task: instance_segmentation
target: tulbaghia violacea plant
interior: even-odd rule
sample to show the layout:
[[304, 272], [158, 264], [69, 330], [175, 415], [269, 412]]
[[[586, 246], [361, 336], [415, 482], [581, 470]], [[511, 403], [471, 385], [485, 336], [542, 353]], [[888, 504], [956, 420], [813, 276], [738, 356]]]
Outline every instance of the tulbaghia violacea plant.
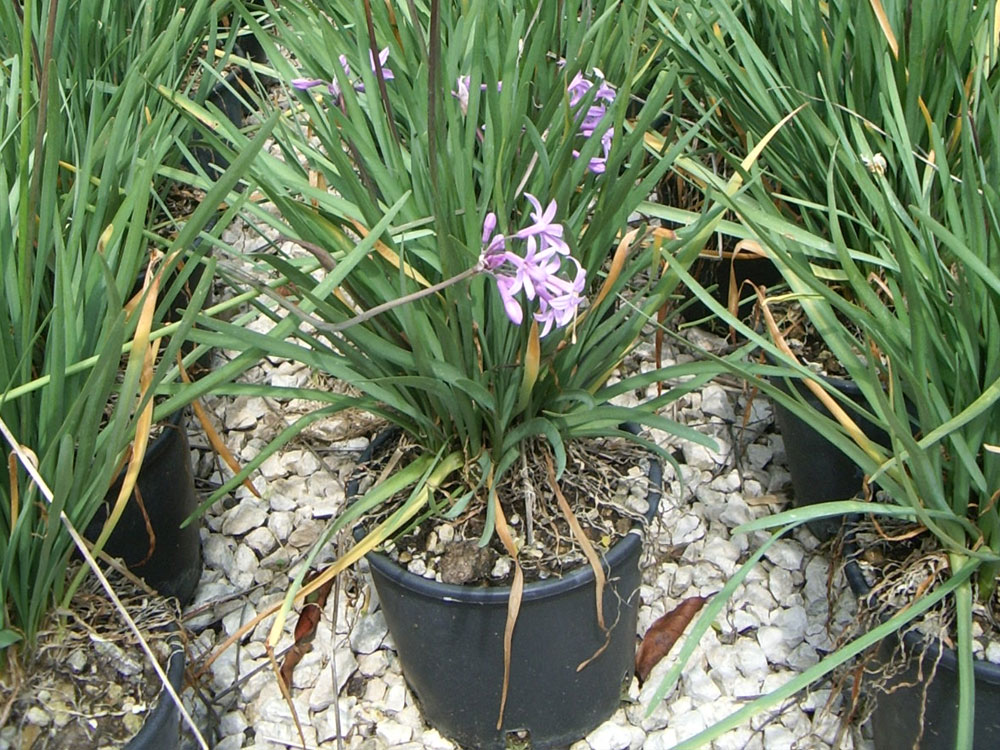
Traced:
[[[675, 243], [669, 265], [662, 262], [664, 250], [644, 227], [627, 227], [629, 217], [694, 133], [675, 133], [661, 154], [647, 152], [643, 133], [668, 105], [668, 94], [680, 83], [669, 70], [650, 78], [652, 48], [643, 44], [645, 11], [612, 1], [541, 3], [529, 10], [518, 2], [460, 4], [431, 2], [426, 14], [390, 16], [386, 6], [374, 3], [367, 14], [333, 1], [303, 4], [288, 0], [270, 12], [277, 33], [300, 67], [293, 67], [262, 31], [261, 42], [301, 108], [302, 118], [281, 117], [274, 138], [284, 158], [261, 153], [252, 175], [281, 216], [248, 203], [248, 211], [277, 228], [300, 252], [265, 252], [244, 259], [260, 269], [258, 287], [281, 285], [259, 309], [275, 322], [270, 334], [210, 320], [229, 341], [297, 360], [353, 386], [352, 393], [310, 392], [318, 407], [265, 449], [205, 503], [226, 494], [308, 424], [349, 407], [361, 407], [401, 428], [419, 448], [417, 459], [393, 473], [392, 485], [411, 492], [398, 512], [323, 574], [334, 575], [419, 514], [435, 512], [450, 518], [481, 508], [484, 544], [501, 525], [504, 511], [495, 488], [521, 459], [527, 440], [547, 443], [558, 476], [566, 466], [566, 440], [596, 436], [634, 437], [620, 426], [627, 421], [654, 426], [706, 445], [710, 440], [658, 413], [682, 391], [652, 387], [656, 382], [684, 374], [691, 389], [712, 375], [695, 364], [614, 379], [645, 325], [662, 308], [677, 282], [672, 268], [686, 266], [698, 252], [693, 243]], [[339, 530], [390, 499], [390, 486], [378, 485], [332, 522], [316, 550]], [[322, 83], [344, 77], [345, 68], [362, 72], [357, 86], [340, 86], [338, 101], [295, 92], [303, 70]], [[219, 147], [240, 151], [248, 134], [221, 125]], [[649, 388], [653, 397], [639, 405], [619, 406], [618, 397]], [[641, 86], [644, 104], [631, 120], [625, 117], [633, 86]], [[293, 394], [272, 386], [260, 387], [273, 397]]]

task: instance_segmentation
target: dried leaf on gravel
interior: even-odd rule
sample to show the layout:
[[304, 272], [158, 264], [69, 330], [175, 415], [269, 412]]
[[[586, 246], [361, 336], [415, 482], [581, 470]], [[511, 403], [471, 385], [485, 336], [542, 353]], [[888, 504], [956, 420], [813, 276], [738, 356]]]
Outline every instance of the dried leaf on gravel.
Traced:
[[280, 669], [280, 677], [286, 686], [291, 687], [294, 668], [304, 656], [312, 647], [311, 642], [315, 636], [315, 632], [318, 625], [334, 580], [330, 579], [319, 590], [309, 597], [307, 603], [303, 606], [294, 630], [294, 643], [285, 656]]
[[705, 597], [696, 596], [685, 599], [674, 609], [657, 619], [650, 627], [643, 638], [636, 655], [635, 672], [640, 682], [644, 682], [657, 663], [668, 654], [687, 626], [707, 600]]

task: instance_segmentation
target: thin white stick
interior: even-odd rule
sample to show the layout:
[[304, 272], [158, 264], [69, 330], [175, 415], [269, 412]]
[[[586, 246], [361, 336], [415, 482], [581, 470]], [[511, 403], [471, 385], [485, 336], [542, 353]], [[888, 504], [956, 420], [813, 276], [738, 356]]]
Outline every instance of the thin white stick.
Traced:
[[[180, 713], [193, 732], [201, 748], [209, 750], [209, 746], [179, 697], [162, 667], [134, 621], [121, 602], [90, 552], [86, 544], [64, 512], [60, 511], [60, 520], [66, 528], [78, 549], [127, 624], [138, 640], [165, 688], [177, 706]], [[51, 505], [53, 501], [53, 493], [41, 476], [34, 462], [10, 431], [4, 420], [0, 417], [0, 430], [29, 475], [39, 488], [46, 501]]]

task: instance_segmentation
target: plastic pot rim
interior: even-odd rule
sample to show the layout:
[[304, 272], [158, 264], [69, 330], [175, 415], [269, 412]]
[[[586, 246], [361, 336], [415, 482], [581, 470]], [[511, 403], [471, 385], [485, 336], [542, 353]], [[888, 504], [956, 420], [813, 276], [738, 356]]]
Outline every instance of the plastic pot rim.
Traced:
[[[512, 586], [475, 586], [440, 582], [417, 575], [407, 570], [382, 553], [372, 551], [365, 556], [370, 565], [391, 581], [415, 593], [431, 598], [471, 604], [508, 606]], [[596, 578], [590, 564], [583, 564], [566, 575], [528, 583], [524, 587], [521, 600], [527, 602], [543, 599], [593, 584]], [[645, 529], [644, 524], [637, 524], [602, 556], [602, 565], [606, 570], [617, 565], [636, 552], [642, 543]], [[647, 474], [650, 486], [647, 495], [649, 507], [645, 515], [647, 525], [655, 518], [661, 496], [662, 466], [652, 455]], [[379, 434], [371, 443], [359, 463], [369, 458], [374, 449], [392, 433], [386, 431]], [[356, 480], [352, 480], [347, 487], [347, 497], [353, 497], [352, 486], [356, 489]], [[359, 525], [355, 530], [355, 535], [362, 529]]]
[[[941, 644], [939, 640], [928, 640], [917, 630], [911, 629], [904, 632], [896, 631], [894, 635], [902, 637], [905, 647], [916, 653], [924, 653], [931, 663], [937, 662], [938, 666], [957, 673], [958, 663], [956, 650]], [[846, 561], [844, 568], [845, 576], [852, 591], [859, 600], [865, 599], [872, 589], [868, 584], [857, 561], [853, 558]], [[1000, 665], [974, 656], [974, 672], [976, 680], [992, 685], [1000, 685]], [[845, 554], [852, 554], [856, 549], [852, 541], [845, 545]]]

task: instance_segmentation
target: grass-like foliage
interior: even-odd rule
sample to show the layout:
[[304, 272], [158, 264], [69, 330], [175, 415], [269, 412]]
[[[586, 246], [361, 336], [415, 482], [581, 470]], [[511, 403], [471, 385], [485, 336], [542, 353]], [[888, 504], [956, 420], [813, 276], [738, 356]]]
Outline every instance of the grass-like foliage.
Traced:
[[[800, 150], [801, 181], [776, 158], [767, 163], [785, 192], [776, 197], [763, 180], [728, 204], [781, 270], [792, 292], [781, 300], [801, 305], [817, 334], [862, 391], [861, 404], [854, 403], [797, 360], [785, 346], [779, 326], [765, 314], [763, 333], [740, 324], [689, 279], [699, 298], [770, 354], [773, 364], [746, 363], [737, 369], [769, 395], [801, 416], [849, 455], [885, 493], [883, 502], [850, 499], [788, 511], [747, 525], [743, 530], [787, 529], [811, 519], [852, 512], [910, 518], [924, 527], [950, 559], [949, 580], [920, 594], [909, 607], [829, 656], [779, 690], [757, 700], [683, 745], [692, 748], [788, 697], [949, 597], [954, 605], [960, 688], [957, 747], [971, 747], [975, 724], [973, 714], [972, 602], [974, 590], [985, 600], [993, 594], [1000, 565], [1000, 519], [996, 505], [1000, 474], [1000, 424], [995, 417], [1000, 391], [1000, 276], [996, 271], [1000, 240], [998, 89], [992, 7], [968, 6], [942, 24], [938, 8], [892, 3], [897, 17], [875, 2], [863, 4], [868, 27], [839, 15], [838, 3], [816, 13], [816, 29], [794, 42], [782, 32], [769, 35], [768, 57], [800, 63], [772, 67], [754, 53], [738, 58], [770, 69], [774, 83], [754, 89], [765, 102], [774, 91], [810, 101], [783, 142]], [[738, 52], [747, 48], [752, 30], [765, 20], [747, 8], [742, 18], [719, 11], [723, 32]], [[826, 80], [830, 49], [855, 61], [848, 76]], [[786, 377], [799, 381], [825, 404], [819, 412], [796, 389], [777, 386]], [[859, 428], [866, 419], [888, 435], [888, 445], [876, 444]], [[715, 54], [702, 54], [705, 67], [734, 60], [719, 44]], [[776, 18], [801, 19], [810, 13], [798, 3], [787, 13], [774, 3]], [[660, 692], [668, 690], [690, 652], [687, 647]], [[723, 606], [721, 602], [695, 625], [695, 638]], [[827, 115], [819, 125], [801, 116], [818, 107]], [[755, 556], [735, 577], [730, 593], [760, 557]], [[760, 295], [766, 311], [779, 300]], [[797, 201], [799, 211], [789, 212], [784, 201]], [[807, 47], [817, 55], [790, 57]]]
[[[690, 133], [679, 133], [662, 155], [648, 154], [643, 134], [675, 92], [679, 81], [669, 70], [653, 71], [644, 10], [613, 3], [405, 4], [390, 14], [380, 3], [331, 2], [302, 4], [292, 1], [268, 8], [272, 34], [261, 34], [275, 73], [291, 93], [294, 105], [274, 131], [279, 154], [261, 156], [251, 172], [282, 218], [249, 207], [312, 254], [263, 253], [252, 259], [262, 270], [280, 274], [281, 299], [261, 307], [277, 324], [270, 335], [212, 323], [234, 341], [306, 363], [355, 387], [357, 395], [311, 392], [328, 404], [283, 435], [220, 492], [226, 491], [310, 421], [352, 405], [372, 410], [403, 428], [440, 465], [462, 466], [466, 484], [443, 507], [448, 516], [460, 515], [474, 496], [490, 497], [498, 479], [517, 461], [522, 442], [540, 435], [548, 441], [561, 473], [567, 438], [620, 433], [620, 423], [631, 419], [704, 442], [706, 438], [655, 413], [681, 392], [677, 390], [630, 410], [611, 404], [616, 396], [671, 376], [668, 370], [609, 384], [615, 369], [677, 283], [659, 261], [664, 244], [644, 232], [623, 237], [628, 217], [661, 177]], [[294, 55], [295, 68], [274, 48], [276, 39]], [[243, 136], [231, 131], [226, 138], [238, 152]], [[493, 532], [494, 504], [488, 502], [487, 536]], [[688, 243], [676, 262], [685, 265], [693, 251]]]
[[[157, 91], [157, 85], [181, 88], [198, 97], [192, 73], [203, 53], [200, 45], [217, 25], [221, 5], [196, 1], [182, 11], [176, 3], [138, 2], [6, 3], [0, 13], [0, 193], [4, 198], [0, 227], [0, 416], [10, 433], [0, 453], [5, 459], [0, 488], [0, 650], [24, 640], [30, 648], [40, 623], [63, 592], [72, 543], [60, 514], [79, 530], [85, 528], [116, 477], [127, 464], [137, 470], [150, 422], [153, 391], [176, 374], [175, 358], [211, 283], [211, 273], [192, 276], [200, 258], [184, 253], [215, 211], [212, 202], [230, 190], [233, 180], [218, 189], [171, 240], [174, 219], [164, 201], [168, 165], [178, 165], [184, 153], [177, 147], [191, 135], [190, 123]], [[22, 446], [54, 493], [49, 503], [11, 450], [11, 440]], [[167, 329], [162, 324], [169, 307], [188, 311]], [[152, 231], [155, 222], [166, 224], [161, 235]], [[178, 297], [185, 285], [190, 297]]]

